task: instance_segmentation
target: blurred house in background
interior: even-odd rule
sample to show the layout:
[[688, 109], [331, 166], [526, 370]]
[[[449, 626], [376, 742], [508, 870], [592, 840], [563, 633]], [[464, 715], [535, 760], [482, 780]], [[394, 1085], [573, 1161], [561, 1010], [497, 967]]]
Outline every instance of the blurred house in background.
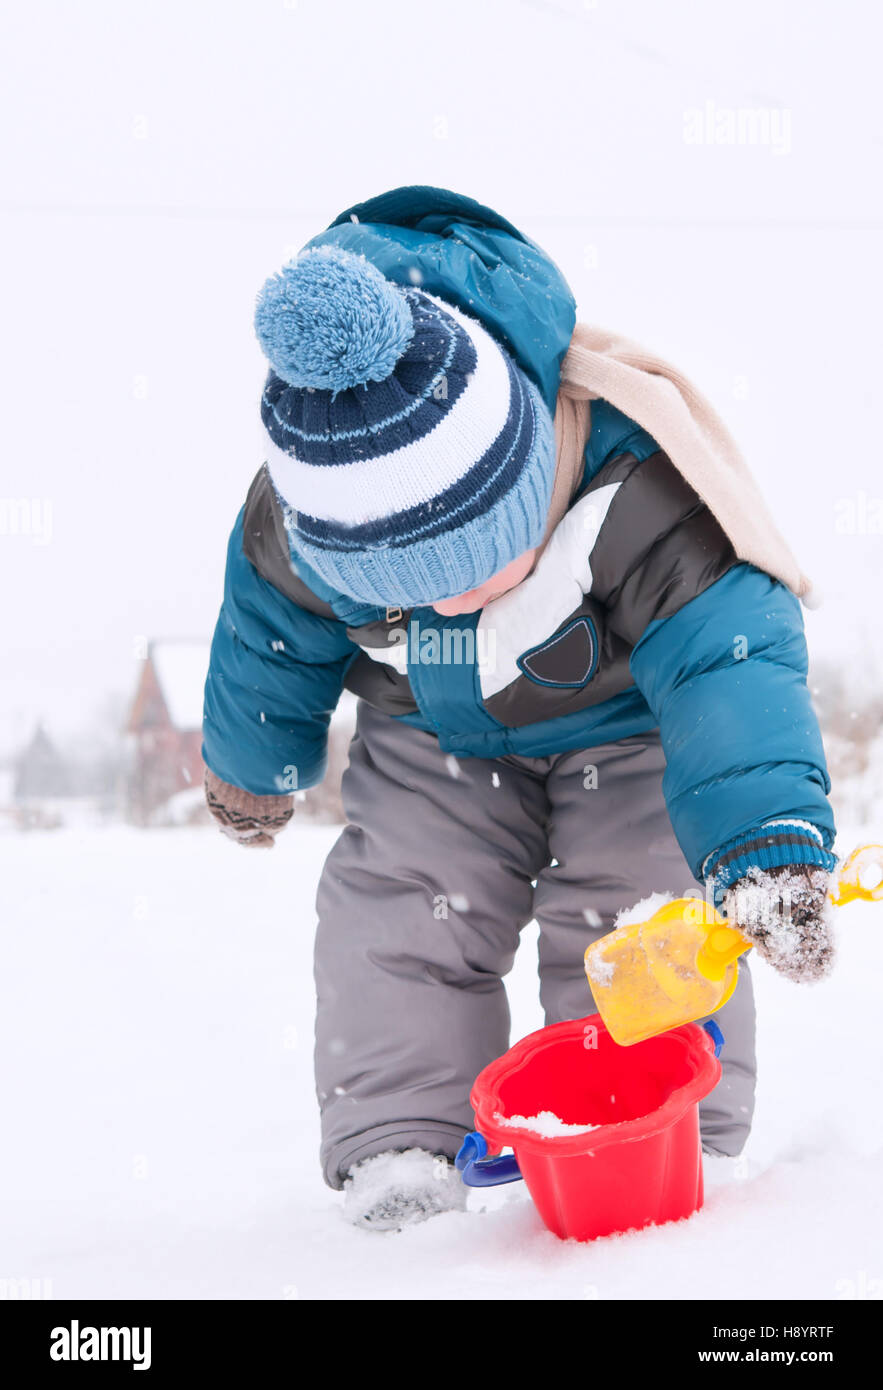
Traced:
[[[13, 749], [0, 759], [0, 829], [43, 830], [126, 821], [138, 827], [215, 825], [205, 806], [203, 787], [204, 766], [201, 754], [203, 697], [210, 647], [209, 641], [155, 640], [149, 643], [130, 698], [113, 691], [101, 694], [83, 727], [60, 738], [52, 733], [41, 718], [23, 719]], [[296, 823], [306, 820], [334, 823], [345, 820], [339, 791], [355, 723], [356, 698], [346, 691], [330, 720], [327, 772], [320, 786], [296, 793]]]
[[[204, 766], [201, 754], [203, 694], [211, 646], [205, 641], [151, 641], [137, 684], [125, 730], [128, 740], [126, 818], [139, 826], [213, 824], [204, 804], [203, 783]], [[328, 768], [320, 786], [296, 793], [296, 817], [332, 823], [344, 820], [339, 787], [355, 722], [356, 698], [346, 692], [331, 719], [328, 743]]]
[[72, 790], [70, 769], [67, 761], [61, 754], [49, 736], [42, 722], [38, 722], [30, 740], [14, 762], [13, 796], [16, 803], [23, 804], [69, 796]]
[[42, 722], [38, 721], [28, 742], [13, 761], [11, 771], [11, 801], [14, 823], [20, 828], [54, 828], [64, 822], [64, 808], [58, 804], [69, 799], [75, 790], [71, 767], [50, 737]]
[[129, 743], [127, 786], [127, 818], [139, 826], [161, 823], [187, 824], [204, 819], [202, 784], [204, 767], [201, 755], [203, 693], [209, 658], [209, 643], [192, 641], [151, 641], [141, 670], [126, 726]]
[[63, 747], [50, 733], [41, 719], [34, 724], [32, 732], [21, 747], [0, 769], [0, 825], [24, 830], [53, 829], [63, 826], [96, 824], [120, 818], [124, 804], [125, 749], [118, 720], [114, 718], [115, 702], [111, 699], [100, 712], [94, 726], [85, 736], [67, 739]]

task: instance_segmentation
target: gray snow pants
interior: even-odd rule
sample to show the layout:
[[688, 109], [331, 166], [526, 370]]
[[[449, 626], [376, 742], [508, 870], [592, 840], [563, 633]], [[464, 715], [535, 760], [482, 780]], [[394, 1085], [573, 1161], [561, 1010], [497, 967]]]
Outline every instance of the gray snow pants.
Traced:
[[[509, 1010], [502, 978], [512, 967], [521, 928], [535, 916], [539, 924], [540, 997], [548, 1024], [594, 1013], [582, 957], [590, 942], [611, 929], [617, 911], [658, 890], [683, 895], [697, 887], [673, 834], [662, 795], [663, 753], [657, 732], [551, 757], [453, 758], [442, 753], [436, 736], [408, 727], [362, 703], [342, 791], [348, 823], [328, 857], [318, 889], [316, 1076], [322, 1119], [321, 1159], [326, 1183], [338, 1189], [352, 1164], [385, 1150], [421, 1147], [452, 1158], [474, 1121], [468, 1097], [478, 1071], [509, 1048]], [[750, 1129], [755, 1079], [753, 995], [750, 974], [743, 964], [736, 993], [717, 1016], [725, 1035], [722, 1082], [699, 1108], [703, 1143], [712, 1151], [733, 1156], [741, 1151]]]

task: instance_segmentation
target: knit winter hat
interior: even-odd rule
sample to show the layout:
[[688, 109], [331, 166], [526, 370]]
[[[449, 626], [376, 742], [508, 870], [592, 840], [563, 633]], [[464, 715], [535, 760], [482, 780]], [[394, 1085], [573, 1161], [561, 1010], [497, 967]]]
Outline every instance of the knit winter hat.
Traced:
[[543, 538], [556, 462], [553, 419], [537, 388], [481, 323], [425, 291], [392, 283], [364, 257], [328, 245], [303, 252], [266, 282], [258, 299], [256, 333], [271, 367], [261, 404], [270, 474], [281, 501], [292, 551], [332, 587], [371, 604], [417, 606], [462, 593], [480, 585]]

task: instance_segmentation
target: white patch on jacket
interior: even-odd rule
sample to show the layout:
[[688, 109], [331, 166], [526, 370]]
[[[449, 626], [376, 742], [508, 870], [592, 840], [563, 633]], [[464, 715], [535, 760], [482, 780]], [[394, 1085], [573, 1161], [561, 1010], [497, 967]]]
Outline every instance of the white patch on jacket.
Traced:
[[585, 496], [568, 511], [554, 532], [533, 573], [512, 590], [489, 603], [482, 611], [478, 625], [487, 638], [493, 628], [496, 640], [496, 659], [491, 668], [480, 670], [481, 695], [485, 700], [504, 689], [521, 675], [516, 659], [549, 637], [580, 604], [592, 586], [591, 553], [621, 482], [615, 482], [601, 487]]

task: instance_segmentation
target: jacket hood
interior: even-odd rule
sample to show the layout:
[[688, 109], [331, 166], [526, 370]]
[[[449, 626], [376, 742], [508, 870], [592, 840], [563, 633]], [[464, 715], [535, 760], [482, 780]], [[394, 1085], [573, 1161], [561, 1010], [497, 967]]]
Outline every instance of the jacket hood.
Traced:
[[519, 365], [537, 385], [548, 408], [554, 415], [561, 362], [570, 342], [576, 318], [573, 293], [552, 258], [498, 213], [467, 196], [431, 186], [402, 186], [344, 210], [325, 231], [310, 240], [304, 249], [331, 244], [364, 256], [390, 280], [401, 285], [421, 288], [476, 318], [507, 347]]

